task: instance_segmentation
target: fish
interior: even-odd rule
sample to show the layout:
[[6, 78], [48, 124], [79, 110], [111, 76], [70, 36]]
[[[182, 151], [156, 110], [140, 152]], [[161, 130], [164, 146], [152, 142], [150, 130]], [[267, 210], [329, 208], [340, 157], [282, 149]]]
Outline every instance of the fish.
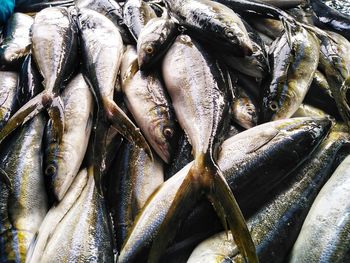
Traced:
[[17, 107], [17, 84], [19, 77], [18, 73], [9, 71], [0, 71], [0, 133], [10, 118], [11, 116], [15, 111]]
[[296, 7], [302, 4], [305, 4], [306, 1], [304, 0], [255, 0], [256, 2], [260, 2], [272, 5], [280, 8], [284, 8], [288, 9], [291, 8]]
[[[295, 170], [292, 174], [270, 193], [272, 198], [252, 215], [247, 221], [250, 230], [257, 248], [259, 260], [261, 262], [286, 262], [285, 258], [296, 240], [304, 220], [318, 193], [331, 175], [333, 171], [333, 163], [338, 153], [344, 146], [348, 145], [350, 137], [345, 126], [337, 124], [331, 128], [330, 132], [317, 148], [308, 161]], [[216, 234], [202, 242], [195, 248], [187, 262], [220, 262], [224, 261], [231, 262], [243, 262], [242, 256], [240, 255], [236, 246], [232, 245], [232, 236], [222, 232]]]
[[77, 14], [78, 24], [82, 46], [84, 66], [83, 67], [83, 73], [87, 82], [92, 89], [97, 103], [96, 129], [94, 135], [95, 146], [93, 155], [97, 158], [94, 165], [97, 189], [102, 192], [101, 181], [101, 169], [103, 169], [103, 165], [99, 159], [103, 157], [103, 149], [100, 147], [107, 135], [108, 127], [111, 126], [115, 129], [131, 142], [146, 150], [148, 154], [152, 155], [150, 148], [146, 140], [140, 131], [122, 110], [113, 100], [114, 90], [122, 58], [123, 50], [123, 43], [119, 31], [109, 19], [95, 11], [87, 9], [80, 9]]
[[43, 252], [44, 251], [48, 241], [52, 235], [60, 221], [61, 221], [77, 200], [81, 194], [86, 185], [88, 180], [87, 171], [86, 169], [82, 169], [75, 178], [72, 184], [66, 194], [64, 199], [60, 202], [52, 206], [47, 213], [40, 226], [33, 241], [30, 246], [28, 250], [26, 259], [25, 263], [38, 262], [41, 260]]
[[[54, 229], [52, 230], [46, 226], [45, 231], [51, 231], [51, 235], [45, 243], [42, 251], [40, 251], [40, 262], [85, 262], [89, 261], [100, 262], [114, 262], [114, 256], [113, 247], [114, 243], [110, 219], [106, 209], [103, 197], [98, 192], [94, 182], [93, 167], [90, 166], [85, 170], [87, 174], [87, 182], [85, 186], [65, 214], [60, 214], [61, 219], [58, 223], [52, 215], [50, 219], [52, 223], [56, 223]], [[31, 262], [35, 262], [32, 258]], [[71, 202], [71, 200], [66, 201]]]
[[44, 182], [44, 177], [42, 169], [42, 159], [43, 155], [42, 148], [42, 140], [46, 119], [41, 113], [27, 123], [13, 135], [12, 139], [6, 145], [1, 147], [0, 158], [0, 168], [5, 171], [11, 182], [11, 189], [4, 184], [0, 184], [0, 191], [2, 198], [0, 219], [6, 223], [1, 227], [0, 240], [0, 257], [2, 262], [24, 262], [25, 260], [27, 251], [48, 210], [48, 202]]
[[32, 58], [31, 53], [24, 59], [19, 75], [18, 90], [17, 100], [18, 98], [19, 105], [23, 106], [25, 104], [31, 99], [44, 90], [42, 83], [43, 79], [38, 70]]
[[330, 117], [327, 113], [322, 110], [307, 104], [301, 104], [297, 111], [294, 113], [292, 117]]
[[145, 26], [141, 31], [137, 42], [137, 46], [138, 64], [141, 70], [146, 71], [144, 70], [151, 69], [159, 62], [160, 62], [174, 41], [176, 37], [180, 32], [177, 23], [166, 12], [162, 17], [158, 18], [152, 18]]
[[256, 30], [259, 32], [264, 34], [273, 40], [280, 37], [284, 32], [284, 26], [282, 22], [282, 21], [270, 18], [252, 17], [247, 16], [246, 20], [249, 24], [251, 26]]
[[315, 22], [317, 22], [317, 25], [330, 29], [342, 35], [350, 41], [350, 16], [339, 12], [336, 10], [328, 6], [320, 0], [310, 0], [310, 4], [312, 8]]
[[44, 165], [44, 172], [48, 187], [49, 192], [53, 195], [53, 199], [58, 202], [62, 200], [78, 172], [86, 152], [92, 128], [93, 112], [93, 97], [88, 85], [85, 81], [83, 75], [79, 72], [69, 83], [61, 95], [63, 101], [65, 129], [60, 142], [56, 140], [51, 122], [46, 126]]
[[170, 99], [166, 92], [164, 85], [160, 79], [159, 73], [153, 72], [146, 75], [139, 70], [136, 49], [132, 46], [127, 46], [122, 62], [121, 70], [122, 88], [125, 103], [127, 107], [132, 114], [137, 124], [154, 150], [164, 162], [168, 163], [172, 159], [174, 141], [176, 141], [178, 128], [176, 122], [174, 111], [171, 105]]
[[127, 0], [124, 5], [123, 10], [124, 23], [128, 27], [131, 34], [137, 42], [141, 31], [146, 25], [150, 20], [157, 17], [155, 12], [152, 8], [148, 3], [148, 2], [141, 0]]
[[[77, 53], [77, 31], [74, 23], [67, 8], [56, 7], [47, 8], [39, 12], [35, 17], [32, 29], [32, 53], [39, 70], [44, 79], [44, 90], [24, 105], [14, 114], [0, 133], [0, 142], [21, 124], [24, 123], [43, 110], [46, 109], [53, 123], [54, 130], [58, 140], [61, 140], [64, 128], [64, 121], [62, 100], [59, 93], [64, 81], [70, 76], [74, 69]], [[50, 32], [44, 35], [43, 32]]]
[[20, 66], [23, 61], [24, 57], [30, 52], [31, 46], [31, 38], [30, 33], [31, 27], [33, 23], [33, 18], [25, 14], [19, 13], [14, 13], [7, 22], [4, 32], [4, 39], [0, 46], [0, 70], [17, 70]]
[[123, 8], [118, 2], [110, 0], [95, 1], [93, 0], [75, 0], [75, 4], [78, 9], [85, 8], [91, 9], [104, 15], [111, 20], [118, 29], [125, 44], [133, 44], [134, 40], [129, 31], [129, 30], [124, 23], [123, 14]]
[[163, 60], [162, 69], [163, 76], [167, 90], [171, 98], [176, 116], [180, 125], [184, 130], [192, 146], [192, 154], [194, 158], [194, 163], [184, 181], [181, 188], [177, 193], [176, 197], [153, 243], [149, 258], [149, 261], [157, 260], [161, 252], [175, 233], [176, 229], [173, 225], [178, 225], [180, 221], [203, 195], [207, 197], [215, 208], [225, 225], [227, 219], [228, 225], [234, 233], [242, 251], [249, 260], [255, 261], [255, 250], [247, 230], [243, 216], [237, 203], [232, 193], [215, 161], [217, 152], [217, 148], [220, 143], [221, 135], [228, 127], [228, 122], [226, 117], [228, 113], [228, 103], [227, 99], [228, 88], [215, 61], [203, 50], [201, 46], [187, 35], [179, 35]]
[[[322, 141], [327, 134], [331, 126], [331, 121], [326, 118], [317, 119], [309, 118], [296, 118], [285, 120], [281, 120], [260, 125], [240, 133], [224, 141], [218, 156], [218, 164], [222, 171], [227, 182], [235, 193], [238, 201], [245, 214], [251, 214], [250, 210], [255, 211], [266, 199], [267, 194], [280, 182], [291, 173], [308, 158], [311, 153]], [[193, 162], [187, 165], [163, 184], [152, 197], [137, 217], [119, 255], [118, 262], [129, 262], [143, 258], [168, 212], [179, 188], [180, 188], [193, 164]], [[200, 221], [204, 221], [203, 209], [196, 214]], [[188, 223], [187, 229], [193, 228], [193, 224]], [[204, 231], [211, 229], [205, 224]], [[257, 189], [253, 193], [249, 189]]]
[[18, 12], [27, 13], [36, 13], [41, 11], [46, 8], [53, 7], [69, 7], [74, 6], [74, 0], [36, 0], [32, 1], [21, 1], [17, 3], [16, 4], [15, 10]]
[[349, 188], [349, 179], [350, 181], [349, 170], [350, 159], [348, 155], [338, 167], [331, 177], [323, 187], [314, 202], [304, 222], [298, 237], [290, 253], [289, 262], [346, 262], [350, 259], [349, 248], [350, 241], [349, 228], [349, 206], [348, 202]]
[[176, 18], [192, 35], [216, 48], [220, 48], [220, 50], [225, 50], [233, 55], [240, 57], [249, 56], [253, 53], [253, 48], [246, 29], [242, 21], [238, 15], [224, 5], [207, 0], [196, 0], [192, 1], [188, 0], [183, 1], [175, 0], [166, 0], [165, 2], [168, 6], [170, 10], [170, 14]]
[[272, 74], [266, 82], [263, 89], [262, 99], [261, 120], [266, 122], [267, 121], [291, 117], [301, 104], [304, 99], [313, 79], [314, 74], [317, 69], [319, 61], [320, 45], [318, 40], [314, 35], [298, 25], [288, 24], [291, 26], [290, 35], [286, 33], [278, 40], [270, 50], [269, 54], [269, 58]]

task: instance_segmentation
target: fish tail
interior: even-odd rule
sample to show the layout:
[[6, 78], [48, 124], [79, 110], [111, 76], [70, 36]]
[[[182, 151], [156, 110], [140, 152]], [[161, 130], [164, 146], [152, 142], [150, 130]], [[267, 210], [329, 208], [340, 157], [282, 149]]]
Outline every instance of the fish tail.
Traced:
[[139, 129], [135, 125], [120, 108], [114, 101], [106, 97], [105, 96], [102, 100], [105, 111], [108, 119], [113, 127], [123, 136], [130, 142], [141, 148], [145, 149], [146, 152], [150, 157], [153, 161], [153, 157], [151, 149], [149, 145]]
[[165, 250], [170, 241], [174, 239], [177, 229], [204, 193], [213, 205], [225, 228], [229, 228], [241, 253], [248, 262], [258, 262], [254, 244], [251, 237], [240, 209], [229, 187], [218, 167], [204, 153], [202, 155], [196, 158], [194, 163], [179, 189], [171, 206], [162, 223], [154, 241], [150, 252], [148, 262], [158, 262], [162, 254]]
[[64, 131], [64, 105], [60, 96], [54, 96], [51, 103], [47, 110], [48, 113], [51, 120], [52, 120], [52, 124], [55, 136], [58, 140], [58, 142], [60, 142], [62, 138]]
[[11, 117], [3, 128], [0, 132], [0, 143], [9, 135], [20, 125], [25, 123], [41, 112], [46, 107], [51, 104], [52, 100], [52, 94], [43, 91], [36, 96], [30, 100], [25, 104]]

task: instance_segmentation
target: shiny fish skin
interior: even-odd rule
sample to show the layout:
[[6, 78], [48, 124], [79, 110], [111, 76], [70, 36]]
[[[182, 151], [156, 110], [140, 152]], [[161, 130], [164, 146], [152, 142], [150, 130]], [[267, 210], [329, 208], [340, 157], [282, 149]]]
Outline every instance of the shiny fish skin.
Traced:
[[291, 252], [289, 262], [348, 262], [350, 258], [349, 250], [350, 240], [349, 199], [349, 192], [350, 180], [349, 171], [350, 157], [348, 156], [338, 167], [329, 180], [321, 190], [313, 204], [304, 222], [303, 226]]
[[130, 32], [136, 41], [138, 40], [141, 31], [145, 26], [151, 19], [156, 17], [156, 13], [154, 11], [148, 3], [142, 0], [127, 0], [123, 8], [124, 22], [129, 29]]
[[301, 104], [297, 111], [294, 113], [292, 117], [321, 117], [319, 118], [326, 117], [330, 117], [327, 113], [322, 110], [307, 104]]
[[33, 23], [33, 18], [25, 14], [19, 13], [14, 13], [9, 19], [5, 28], [4, 40], [0, 46], [0, 69], [17, 69], [20, 65], [26, 55], [30, 52], [31, 42], [30, 30]]
[[[10, 224], [6, 230], [0, 234], [1, 243], [0, 256], [3, 262], [24, 262], [27, 250], [32, 240], [47, 212], [48, 208], [46, 192], [44, 185], [44, 179], [42, 171], [42, 139], [45, 123], [45, 119], [43, 115], [38, 115], [23, 126], [23, 128], [15, 133], [12, 140], [7, 146], [1, 148], [1, 167], [8, 175], [13, 185], [7, 200], [1, 199], [7, 203], [7, 211], [8, 215], [4, 215], [9, 218]], [[0, 190], [1, 195], [6, 197], [8, 189], [1, 183]], [[4, 208], [4, 203], [0, 205]]]
[[88, 180], [85, 187], [76, 201], [58, 224], [47, 243], [41, 258], [41, 263], [50, 262], [101, 262], [113, 262], [114, 259], [113, 248], [114, 241], [111, 227], [103, 198], [99, 194], [95, 187], [93, 169], [89, 168], [87, 171]]
[[167, 163], [170, 161], [173, 155], [173, 147], [174, 141], [177, 137], [178, 128], [176, 124], [175, 114], [171, 105], [170, 99], [166, 92], [165, 88], [157, 72], [145, 74], [138, 69], [136, 48], [128, 46], [124, 54], [121, 68], [122, 90], [125, 96], [124, 99], [127, 107], [132, 114], [137, 124], [150, 144], [163, 161]]
[[315, 36], [311, 33], [297, 25], [291, 25], [291, 37], [285, 34], [276, 42], [270, 53], [270, 60], [272, 73], [264, 88], [262, 102], [262, 121], [276, 120], [291, 117], [301, 104], [304, 99], [313, 79], [314, 74], [317, 68], [319, 59], [319, 43]]
[[55, 200], [61, 201], [78, 172], [84, 158], [88, 144], [92, 127], [93, 101], [93, 97], [90, 90], [81, 73], [78, 73], [67, 86], [61, 96], [63, 101], [65, 121], [65, 129], [59, 144], [53, 135], [52, 126], [50, 122], [46, 130], [46, 139], [47, 143], [45, 153], [44, 173], [49, 186], [49, 190], [52, 191]]
[[0, 132], [10, 118], [11, 114], [12, 115], [16, 109], [17, 101], [16, 102], [17, 91], [18, 73], [14, 72], [4, 71], [0, 71]]
[[187, 0], [183, 1], [177, 0], [166, 0], [172, 14], [176, 16], [182, 24], [198, 38], [217, 48], [221, 48], [237, 56], [243, 57], [251, 55], [254, 52], [247, 32], [241, 20], [238, 15], [224, 5], [207, 0]]
[[[325, 119], [297, 118], [299, 119], [282, 120], [265, 124], [255, 127], [230, 138], [223, 143], [221, 149], [218, 159], [218, 164], [222, 170], [226, 179], [233, 190], [236, 194], [241, 207], [247, 207], [266, 199], [266, 194], [270, 191], [272, 187], [296, 168], [310, 154], [310, 150], [315, 148], [325, 136], [329, 129], [331, 124], [329, 120]], [[180, 187], [191, 167], [192, 163], [190, 163], [163, 184], [154, 195], [138, 216], [134, 224], [131, 232], [121, 251], [119, 258], [119, 262], [128, 262], [137, 258], [148, 249], [154, 237], [166, 215], [176, 194], [177, 189]], [[246, 189], [260, 189], [259, 193], [247, 191]], [[266, 175], [258, 179], [257, 175]], [[262, 166], [256, 166], [257, 162]], [[261, 172], [263, 168], [265, 172]]]

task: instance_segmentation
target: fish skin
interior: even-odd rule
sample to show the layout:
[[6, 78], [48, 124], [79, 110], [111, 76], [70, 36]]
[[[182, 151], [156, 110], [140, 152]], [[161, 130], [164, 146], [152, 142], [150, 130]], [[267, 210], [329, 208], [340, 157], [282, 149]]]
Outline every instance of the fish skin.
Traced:
[[57, 139], [60, 140], [64, 129], [64, 121], [62, 101], [59, 95], [60, 90], [64, 81], [71, 75], [76, 65], [75, 63], [77, 55], [77, 30], [68, 9], [61, 7], [49, 7], [36, 14], [32, 28], [32, 46], [31, 50], [37, 66], [43, 78], [44, 91], [40, 93], [20, 108], [11, 118], [8, 123], [0, 133], [0, 142], [21, 124], [24, 123], [40, 112], [46, 109], [52, 121]]
[[179, 33], [178, 27], [174, 20], [169, 17], [163, 17], [158, 18], [154, 18], [149, 21], [141, 31], [138, 39], [137, 44], [138, 64], [141, 70], [145, 70], [150, 69], [159, 62], [164, 56]]
[[272, 120], [276, 120], [291, 117], [301, 104], [304, 99], [313, 79], [314, 74], [318, 66], [320, 46], [316, 37], [298, 25], [289, 24], [291, 27], [290, 34], [285, 34], [276, 42], [274, 47], [270, 51], [270, 60], [272, 73], [265, 85], [262, 98], [262, 121], [266, 122]]
[[2, 262], [24, 262], [28, 248], [40, 225], [46, 214], [48, 207], [46, 192], [44, 184], [44, 177], [42, 171], [42, 139], [45, 122], [46, 121], [43, 115], [38, 115], [29, 122], [24, 125], [22, 129], [16, 132], [8, 145], [1, 148], [1, 161], [0, 166], [8, 175], [12, 184], [11, 191], [3, 184], [0, 185], [0, 190], [2, 198], [2, 202], [7, 202], [1, 204], [1, 218], [8, 218], [8, 222], [4, 225], [6, 229], [2, 229], [0, 237], [1, 241], [0, 256]]
[[147, 75], [138, 69], [136, 48], [128, 46], [124, 54], [121, 68], [122, 90], [125, 96], [124, 100], [128, 109], [132, 114], [137, 124], [154, 150], [161, 158], [164, 162], [168, 163], [171, 159], [173, 155], [173, 146], [177, 139], [178, 129], [174, 112], [170, 99], [160, 78], [160, 74], [153, 72]]
[[289, 262], [346, 262], [350, 259], [349, 248], [350, 241], [349, 228], [350, 224], [349, 217], [349, 182], [350, 178], [349, 173], [349, 166], [350, 160], [348, 156], [338, 167], [331, 177], [323, 187], [314, 202], [305, 220], [297, 240], [290, 254]]
[[21, 63], [26, 55], [30, 52], [31, 42], [30, 30], [33, 23], [33, 18], [25, 14], [19, 13], [14, 13], [9, 19], [6, 25], [4, 32], [4, 39], [0, 46], [0, 69], [3, 70], [5, 69], [10, 70], [16, 70], [20, 67]]
[[156, 18], [157, 17], [155, 12], [147, 2], [142, 0], [127, 0], [123, 8], [123, 12], [124, 22], [129, 29], [129, 30], [131, 34], [137, 42], [141, 31], [152, 18]]
[[[332, 123], [327, 119], [296, 118], [288, 120], [282, 120], [257, 126], [230, 138], [223, 143], [218, 158], [218, 164], [222, 170], [225, 178], [236, 195], [241, 206], [247, 214], [251, 210], [255, 211], [257, 203], [265, 201], [267, 193], [279, 182], [290, 173], [307, 158], [311, 149], [315, 148], [326, 135]], [[167, 211], [170, 207], [177, 190], [181, 185], [191, 167], [192, 163], [190, 163], [163, 184], [153, 196], [136, 219], [131, 232], [120, 253], [118, 262], [128, 262], [139, 258], [142, 254], [147, 252], [154, 237], [166, 215]], [[259, 192], [250, 193], [245, 189], [259, 189]], [[257, 180], [256, 174], [265, 175]], [[265, 165], [256, 166], [257, 163]], [[291, 148], [295, 149], [294, 154]]]
[[[307, 162], [303, 164], [297, 169], [285, 180], [269, 194], [272, 198], [252, 215], [247, 222], [257, 247], [258, 254], [260, 262], [286, 262], [285, 258], [297, 237], [304, 220], [318, 193], [324, 184], [332, 174], [333, 168], [333, 163], [338, 153], [344, 146], [349, 144], [349, 136], [344, 125], [340, 125], [334, 127], [328, 136], [318, 147]], [[227, 236], [223, 231], [211, 237], [199, 244], [190, 257], [188, 262], [221, 262], [225, 259], [229, 262], [244, 262], [238, 251], [237, 247], [232, 245], [232, 236]]]
[[11, 115], [15, 112], [17, 105], [17, 87], [18, 77], [19, 79], [18, 73], [14, 72], [6, 71], [0, 71], [0, 131], [6, 124], [10, 118]]
[[41, 263], [48, 262], [114, 262], [114, 258], [113, 247], [114, 243], [112, 230], [109, 216], [106, 209], [103, 197], [97, 191], [94, 181], [93, 168], [89, 167], [87, 170], [88, 181], [77, 200], [58, 224], [52, 234], [52, 236], [47, 242], [41, 258]]
[[66, 193], [78, 172], [86, 152], [92, 127], [93, 109], [93, 97], [90, 90], [81, 73], [78, 73], [69, 83], [61, 95], [63, 101], [65, 121], [65, 129], [60, 142], [56, 140], [51, 122], [47, 125], [46, 132], [46, 146], [44, 162], [44, 169], [45, 177], [48, 183], [49, 189], [56, 201], [60, 202], [64, 197]]
[[165, 0], [170, 9], [172, 15], [176, 17], [184, 27], [188, 29], [197, 38], [208, 43], [216, 48], [224, 49], [234, 55], [242, 57], [249, 56], [253, 53], [253, 48], [247, 32], [239, 16], [229, 8], [219, 3], [207, 0], [196, 0], [192, 1], [188, 0], [183, 1], [177, 0]]
[[321, 117], [319, 118], [326, 117], [330, 117], [327, 113], [322, 110], [307, 104], [301, 104], [297, 111], [294, 113], [292, 117]]

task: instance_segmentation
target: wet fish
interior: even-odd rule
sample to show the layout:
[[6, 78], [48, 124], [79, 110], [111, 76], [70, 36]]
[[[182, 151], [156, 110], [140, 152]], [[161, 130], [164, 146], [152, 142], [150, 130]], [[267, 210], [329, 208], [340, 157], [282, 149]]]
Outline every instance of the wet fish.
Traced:
[[[249, 210], [254, 210], [266, 201], [267, 193], [304, 161], [319, 144], [326, 135], [332, 123], [327, 119], [296, 118], [288, 120], [282, 120], [257, 126], [230, 138], [223, 143], [218, 158], [218, 164], [222, 170], [226, 180], [238, 198], [241, 207], [245, 209], [245, 213], [249, 213]], [[138, 216], [128, 237], [120, 253], [119, 262], [129, 262], [137, 259], [146, 253], [154, 237], [159, 230], [164, 219], [169, 210], [178, 190], [184, 181], [193, 163], [190, 163], [162, 185]], [[199, 218], [203, 220], [203, 213], [199, 213]], [[253, 193], [247, 189], [257, 189]], [[209, 228], [205, 227], [205, 231]]]
[[325, 117], [329, 116], [327, 113], [322, 110], [307, 104], [301, 104], [297, 111], [294, 113], [292, 117]]
[[270, 51], [270, 65], [272, 73], [265, 85], [263, 92], [262, 105], [262, 121], [268, 121], [291, 117], [301, 104], [304, 99], [313, 79], [314, 74], [318, 66], [320, 46], [318, 41], [314, 35], [298, 25], [288, 25], [291, 26], [290, 33], [292, 35], [285, 34], [276, 42]]
[[137, 44], [138, 64], [141, 70], [145, 70], [150, 69], [158, 62], [160, 62], [163, 57], [172, 44], [179, 32], [177, 23], [167, 15], [163, 13], [163, 16], [159, 18], [154, 18], [149, 21], [141, 31], [138, 39]]
[[1, 131], [8, 121], [13, 113], [15, 112], [17, 105], [17, 100], [16, 102], [17, 94], [17, 87], [18, 77], [19, 79], [18, 73], [14, 72], [6, 71], [0, 71], [0, 131]]
[[174, 107], [175, 112], [180, 125], [184, 130], [192, 146], [192, 153], [194, 157], [194, 163], [184, 181], [159, 231], [158, 236], [153, 243], [153, 249], [151, 249], [149, 260], [155, 260], [160, 256], [160, 252], [167, 244], [176, 231], [175, 225], [181, 220], [204, 194], [212, 203], [225, 225], [227, 219], [229, 228], [234, 234], [246, 258], [254, 262], [256, 258], [254, 249], [240, 209], [215, 160], [221, 136], [228, 127], [227, 119], [228, 109], [228, 87], [215, 61], [203, 50], [201, 46], [187, 35], [179, 35], [177, 39], [164, 58], [162, 67], [163, 77]]
[[165, 0], [170, 9], [172, 15], [174, 15], [180, 22], [184, 26], [197, 38], [217, 48], [223, 49], [229, 52], [233, 55], [242, 57], [249, 56], [253, 53], [253, 48], [247, 32], [239, 16], [230, 9], [223, 5], [222, 4], [207, 0], [196, 0], [192, 1], [188, 0], [183, 1], [177, 0]]
[[350, 224], [349, 217], [349, 179], [350, 181], [349, 170], [350, 159], [348, 156], [336, 170], [329, 180], [323, 187], [313, 204], [305, 220], [297, 240], [295, 243], [290, 255], [289, 262], [346, 262], [350, 260], [349, 248], [350, 240], [349, 228]]
[[[97, 191], [94, 181], [93, 168], [91, 167], [87, 169], [87, 181], [86, 185], [78, 197], [67, 212], [57, 224], [51, 233], [51, 237], [45, 242], [45, 246], [41, 253], [40, 262], [91, 262], [114, 262], [113, 244], [114, 244], [111, 224], [109, 221], [110, 219], [105, 206], [104, 200]], [[55, 221], [55, 217], [51, 219]]]
[[88, 144], [92, 127], [93, 109], [93, 97], [90, 90], [81, 73], [80, 73], [72, 79], [63, 92], [61, 96], [63, 101], [65, 129], [60, 142], [56, 141], [51, 121], [46, 128], [46, 145], [44, 163], [44, 168], [45, 178], [48, 183], [48, 188], [54, 199], [58, 202], [62, 200], [78, 172], [84, 158]]
[[129, 29], [130, 32], [136, 41], [138, 40], [141, 31], [150, 20], [157, 17], [155, 12], [152, 8], [148, 3], [148, 2], [141, 0], [127, 0], [125, 3], [123, 8], [124, 22]]
[[64, 121], [62, 100], [59, 95], [60, 90], [62, 87], [63, 81], [67, 79], [74, 70], [77, 52], [77, 37], [75, 25], [72, 20], [67, 8], [53, 7], [44, 9], [35, 16], [34, 23], [32, 27], [32, 53], [39, 70], [44, 79], [43, 83], [45, 90], [32, 99], [19, 109], [11, 118], [8, 123], [0, 133], [0, 142], [15, 129], [21, 124], [24, 123], [46, 108], [52, 121], [56, 136], [60, 140], [62, 136], [64, 128]]
[[11, 189], [0, 183], [1, 202], [1, 221], [8, 219], [7, 224], [1, 226], [0, 243], [0, 257], [2, 262], [24, 262], [26, 257], [27, 250], [38, 229], [45, 216], [48, 209], [48, 205], [42, 169], [42, 141], [44, 126], [46, 121], [43, 115], [38, 115], [24, 125], [22, 129], [16, 132], [13, 136], [11, 141], [5, 146], [1, 146], [0, 161], [0, 168], [5, 171], [11, 182]]
[[138, 67], [136, 48], [128, 46], [124, 54], [121, 68], [122, 90], [125, 96], [124, 100], [129, 110], [132, 114], [136, 122], [152, 147], [164, 162], [168, 163], [171, 159], [173, 152], [173, 146], [174, 142], [177, 138], [178, 128], [176, 124], [175, 116], [170, 99], [165, 90], [164, 85], [156, 72], [145, 75]]
[[14, 13], [9, 19], [6, 25], [4, 32], [4, 39], [0, 46], [0, 69], [8, 69], [17, 70], [26, 55], [30, 52], [31, 44], [31, 38], [30, 33], [31, 27], [33, 23], [33, 18], [25, 14], [19, 13]]

